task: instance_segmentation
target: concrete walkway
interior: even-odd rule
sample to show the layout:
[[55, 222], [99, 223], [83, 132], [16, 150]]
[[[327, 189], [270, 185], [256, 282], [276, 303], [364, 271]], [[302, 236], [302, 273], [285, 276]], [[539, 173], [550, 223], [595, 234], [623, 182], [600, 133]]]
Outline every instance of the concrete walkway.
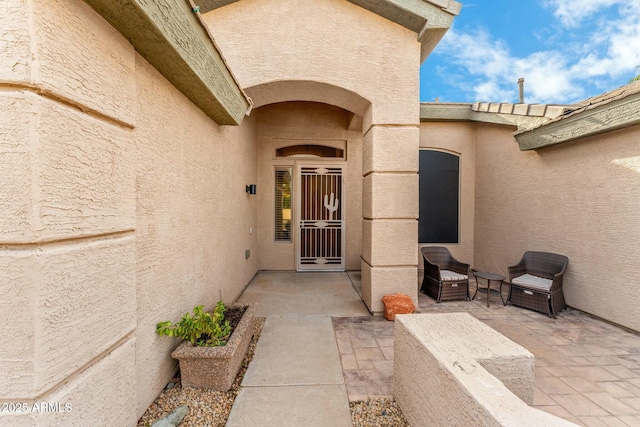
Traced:
[[368, 311], [352, 287], [348, 276], [343, 273], [310, 273], [277, 272], [258, 274], [238, 301], [242, 303], [259, 303], [256, 316], [267, 317], [260, 338], [227, 423], [227, 427], [270, 426], [323, 426], [348, 427], [352, 426], [347, 394], [334, 330], [331, 317], [367, 316]]

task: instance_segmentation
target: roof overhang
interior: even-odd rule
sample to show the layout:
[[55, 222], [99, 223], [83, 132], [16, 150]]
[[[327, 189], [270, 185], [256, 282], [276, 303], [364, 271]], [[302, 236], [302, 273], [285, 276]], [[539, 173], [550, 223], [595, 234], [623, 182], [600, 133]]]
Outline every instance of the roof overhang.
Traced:
[[421, 103], [420, 108], [420, 122], [438, 122], [447, 121], [462, 122], [466, 121], [477, 122], [482, 122], [505, 125], [513, 125], [513, 123], [493, 113], [488, 114], [476, 112], [471, 109], [472, 104], [468, 103]]
[[[452, 0], [347, 0], [353, 3], [417, 33], [417, 38], [421, 45], [421, 62], [425, 59], [435, 47], [451, 26], [454, 18], [460, 13], [462, 3]], [[234, 3], [240, 0], [195, 0], [203, 13]]]
[[167, 0], [160, 2], [129, 0], [84, 0], [126, 38], [143, 57], [208, 116], [220, 125], [239, 125], [250, 107], [250, 102], [237, 83], [224, 61], [199, 15], [193, 12], [187, 1]]
[[433, 50], [451, 26], [454, 18], [460, 13], [461, 3], [451, 0], [349, 0], [350, 2], [373, 12], [383, 17], [399, 24], [417, 33], [418, 40], [421, 44], [421, 61], [424, 61]]
[[521, 150], [533, 150], [571, 141], [582, 138], [599, 134], [634, 125], [640, 124], [640, 91], [630, 95], [604, 103], [598, 103], [580, 108], [554, 120], [549, 121], [543, 125], [532, 129], [526, 129], [515, 132], [514, 135]]
[[554, 106], [520, 104], [466, 103], [420, 103], [420, 122], [474, 122], [510, 126], [522, 129], [537, 126], [549, 120], [549, 116], [554, 116], [560, 113], [564, 107]]

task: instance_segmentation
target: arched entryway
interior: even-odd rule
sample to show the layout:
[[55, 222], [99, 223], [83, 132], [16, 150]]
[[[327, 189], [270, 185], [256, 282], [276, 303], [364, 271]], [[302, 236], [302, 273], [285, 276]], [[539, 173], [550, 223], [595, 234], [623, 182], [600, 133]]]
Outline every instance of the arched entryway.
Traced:
[[252, 113], [258, 124], [258, 194], [258, 257], [261, 270], [335, 271], [360, 270], [362, 251], [362, 189], [363, 117], [369, 111], [370, 103], [359, 95], [342, 88], [320, 82], [304, 81], [277, 81], [245, 89], [255, 103]]
[[324, 103], [304, 101], [270, 103], [253, 111], [258, 125], [258, 202], [258, 233], [260, 270], [330, 271], [359, 270], [362, 250], [362, 128], [349, 129], [349, 124], [353, 119], [353, 113], [342, 108]]
[[[275, 81], [244, 89], [253, 100], [258, 132], [258, 201], [258, 257], [260, 270], [362, 270], [362, 297], [371, 310], [377, 312], [381, 304], [380, 299], [390, 284], [404, 293], [416, 294], [417, 268], [417, 168], [418, 128], [404, 124], [379, 125], [375, 123], [374, 105], [358, 94], [328, 83], [308, 81]], [[308, 218], [304, 217], [305, 209], [317, 215]], [[312, 202], [304, 198], [313, 193]]]

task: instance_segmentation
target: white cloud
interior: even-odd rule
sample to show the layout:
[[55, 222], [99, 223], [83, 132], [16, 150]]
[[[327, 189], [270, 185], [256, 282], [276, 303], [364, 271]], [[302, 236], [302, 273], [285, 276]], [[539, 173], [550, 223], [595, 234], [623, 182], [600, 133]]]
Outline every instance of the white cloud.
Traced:
[[627, 3], [629, 0], [546, 0], [542, 3], [547, 7], [553, 9], [554, 16], [558, 18], [563, 25], [570, 28], [578, 26], [582, 20], [595, 14], [603, 9], [616, 5]]
[[474, 92], [478, 100], [508, 99], [512, 97], [513, 91], [501, 87], [499, 83], [495, 81], [485, 81], [474, 86]]
[[572, 83], [565, 58], [556, 51], [540, 52], [522, 58], [514, 57], [502, 41], [492, 40], [486, 32], [464, 33], [451, 30], [442, 42], [441, 51], [452, 57], [453, 62], [467, 70], [469, 82], [449, 82], [462, 87], [462, 83], [473, 84], [474, 100], [487, 101], [516, 102], [518, 95], [517, 81], [521, 77], [525, 77], [525, 86], [526, 102], [555, 102], [559, 95], [562, 99], [573, 98], [581, 95], [581, 89]]
[[[624, 83], [635, 74], [635, 68], [640, 66], [640, 1], [624, 2], [620, 0], [548, 0], [555, 8], [555, 15], [564, 22], [578, 23], [585, 21], [580, 28], [572, 30], [571, 37], [558, 37], [565, 43], [549, 50], [540, 51], [524, 56], [514, 55], [506, 42], [493, 38], [486, 30], [475, 30], [471, 32], [462, 32], [452, 28], [438, 47], [438, 52], [449, 57], [451, 62], [464, 70], [465, 81], [448, 81], [451, 85], [472, 90], [473, 100], [503, 102], [517, 102], [517, 79], [525, 77], [525, 102], [536, 103], [569, 103], [594, 95], [593, 90], [610, 89], [613, 81]], [[592, 15], [606, 7], [618, 4], [618, 14]]]
[[576, 99], [581, 97], [584, 92], [581, 87], [574, 82], [572, 78], [571, 72], [567, 65], [567, 58], [558, 52], [554, 51], [548, 51], [546, 52], [538, 52], [521, 59], [514, 60], [514, 69], [517, 74], [525, 78], [525, 86], [526, 102], [538, 102], [542, 103], [559, 102], [565, 102], [569, 99]]
[[578, 78], [600, 77], [615, 78], [629, 73], [640, 64], [640, 2], [631, 2], [620, 7], [618, 19], [603, 19], [597, 22], [593, 32], [587, 42], [587, 46], [591, 48], [592, 53], [577, 59], [571, 70], [574, 75]]

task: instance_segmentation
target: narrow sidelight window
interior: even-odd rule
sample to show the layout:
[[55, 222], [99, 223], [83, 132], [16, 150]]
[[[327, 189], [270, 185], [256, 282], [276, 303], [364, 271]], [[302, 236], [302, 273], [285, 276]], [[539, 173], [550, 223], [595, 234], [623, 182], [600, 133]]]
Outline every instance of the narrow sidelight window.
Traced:
[[292, 170], [289, 166], [282, 168], [276, 168], [275, 173], [275, 241], [283, 241], [290, 242], [292, 238], [291, 234], [292, 220], [292, 206], [291, 202], [292, 192]]
[[419, 159], [419, 243], [459, 243], [459, 210], [460, 158], [456, 155], [434, 150], [420, 150]]

